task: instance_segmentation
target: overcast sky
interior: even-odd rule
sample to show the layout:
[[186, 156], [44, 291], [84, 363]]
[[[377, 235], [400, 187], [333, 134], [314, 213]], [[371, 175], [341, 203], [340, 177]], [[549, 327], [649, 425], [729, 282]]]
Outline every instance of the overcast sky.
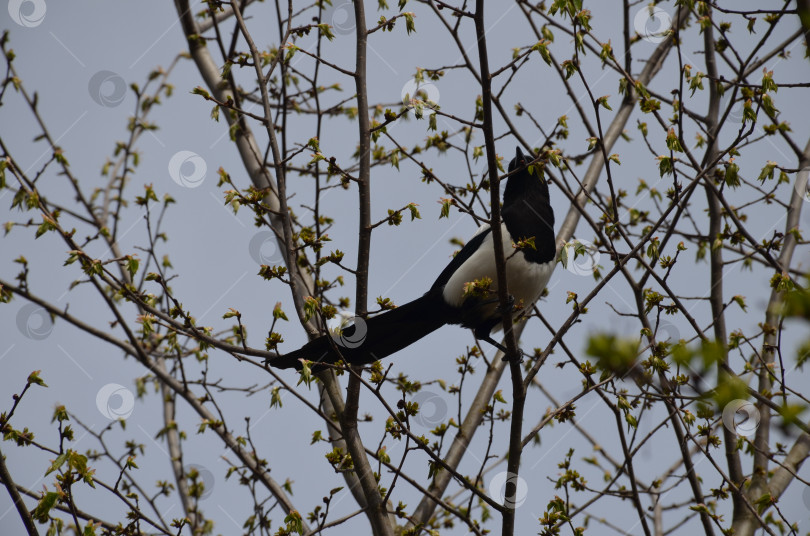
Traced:
[[[210, 119], [211, 105], [189, 91], [203, 83], [192, 61], [182, 60], [170, 78], [176, 93], [149, 116], [161, 129], [142, 136], [138, 144], [143, 160], [128, 190], [132, 198], [148, 183], [178, 200], [163, 224], [170, 239], [160, 252], [168, 254], [179, 276], [172, 284], [175, 294], [201, 325], [228, 326], [221, 316], [230, 308], [241, 310], [251, 346], [262, 348], [273, 305], [280, 300], [291, 319], [293, 308], [285, 286], [268, 284], [256, 276], [260, 264], [281, 262], [272, 240], [266, 242], [245, 208], [235, 216], [224, 206], [215, 171], [222, 166], [242, 188], [250, 184], [224, 124]], [[18, 74], [29, 92], [38, 92], [40, 114], [87, 192], [106, 183], [99, 171], [118, 141], [127, 139], [126, 123], [136, 102], [127, 85], [144, 82], [151, 69], [169, 66], [186, 45], [171, 2], [10, 2], [24, 11], [0, 10], [3, 30], [8, 28]], [[108, 424], [115, 411], [128, 410], [127, 429], [111, 433], [110, 445], [117, 451], [125, 437], [145, 444], [148, 452], [139, 462], [145, 487], [171, 475], [164, 444], [153, 439], [163, 423], [157, 395], [129, 403], [134, 378], [145, 373], [133, 360], [122, 360], [120, 351], [83, 335], [63, 322], [52, 324], [17, 299], [0, 309], [0, 411], [7, 411], [31, 371], [40, 369], [48, 388], [33, 388], [15, 415], [14, 427], [29, 426], [41, 441], [53, 446], [57, 436], [49, 421], [55, 404], [63, 404], [96, 432]], [[424, 293], [456, 248], [449, 239], [470, 237], [477, 225], [458, 214], [439, 221], [441, 186], [422, 184], [416, 167], [404, 163], [400, 168], [376, 167], [372, 179], [374, 221], [408, 202], [418, 202], [423, 219], [375, 230], [371, 258], [370, 297], [385, 296], [401, 304]], [[243, 433], [242, 416], [251, 416], [253, 439], [262, 444], [276, 480], [295, 479], [293, 501], [306, 513], [320, 502], [325, 483], [344, 484], [323, 459], [327, 447], [309, 448], [311, 433], [325, 426], [292, 397], [285, 397], [285, 411], [270, 410], [267, 392], [246, 399], [240, 393], [220, 395], [232, 428]], [[370, 102], [396, 103], [410, 86], [416, 68], [458, 64], [461, 56], [441, 26], [420, 5], [408, 5], [416, 14], [417, 33], [407, 38], [402, 24], [391, 34], [375, 33], [370, 41], [368, 62]], [[31, 290], [99, 327], [107, 326], [112, 317], [89, 287], [66, 291], [79, 270], [61, 267], [67, 256], [64, 244], [53, 233], [33, 241], [33, 229], [16, 229], [0, 243], [0, 275], [11, 281], [20, 269], [12, 260], [23, 254], [29, 261]], [[248, 513], [243, 488], [223, 478], [227, 467], [218, 438], [195, 435], [198, 417], [180, 403], [177, 417], [189, 435], [184, 462], [203, 466], [213, 480], [202, 509], [217, 522], [215, 533], [236, 534]], [[526, 504], [518, 509], [519, 534], [536, 533], [538, 518], [555, 492], [546, 477], [557, 475], [556, 465], [570, 447], [578, 447], [577, 458], [591, 455], [591, 448], [565, 425], [544, 430], [541, 447], [528, 450], [520, 474], [527, 481]], [[504, 99], [510, 107], [519, 102], [532, 107], [539, 123], [550, 126], [561, 114], [570, 116], [571, 135], [586, 151], [586, 135], [560, 83], [537, 63], [522, 71]], [[454, 357], [472, 340], [462, 329], [449, 326], [397, 354], [397, 369], [416, 378], [456, 378]], [[44, 143], [31, 141], [41, 132], [20, 98], [10, 91], [0, 109], [0, 133], [24, 171], [33, 173], [51, 154]], [[636, 336], [637, 325], [612, 313], [611, 307], [628, 308], [629, 292], [617, 279], [568, 337], [568, 345], [581, 354], [588, 333], [609, 330]], [[499, 2], [490, 4], [488, 40], [493, 71], [510, 60], [513, 47], [533, 44], [520, 12]], [[331, 190], [323, 199], [327, 212], [338, 219], [328, 248], [343, 250], [353, 266], [356, 252], [356, 191]], [[749, 315], [728, 312], [734, 327], [750, 329], [763, 319], [769, 291], [761, 271], [741, 272], [736, 266], [724, 275], [732, 281], [727, 291], [748, 296]], [[615, 146], [623, 164], [616, 170], [618, 183], [633, 193], [638, 177], [657, 182], [657, 162], [647, 152], [631, 118], [627, 125], [633, 140]], [[541, 309], [554, 326], [561, 325], [571, 310], [565, 303], [567, 290], [585, 294], [595, 285], [592, 277], [558, 266]], [[468, 117], [478, 90], [462, 72], [450, 71], [428, 91], [446, 112]], [[52, 476], [44, 477], [48, 456], [4, 444], [3, 449], [17, 482], [37, 491], [53, 484]], [[602, 402], [595, 395], [577, 403], [578, 421], [612, 446], [616, 428]], [[637, 470], [650, 479], [674, 459], [672, 435], [664, 432], [639, 451]], [[357, 144], [356, 123], [341, 118], [327, 121], [320, 148], [345, 159]], [[269, 381], [224, 355], [212, 351], [209, 376], [232, 386]], [[547, 363], [540, 380], [562, 401], [580, 391], [581, 378], [571, 367], [557, 368], [561, 355]], [[793, 167], [792, 155], [777, 139], [739, 158], [746, 176], [756, 176], [766, 159]], [[789, 119], [797, 140], [808, 139], [807, 92], [779, 89], [779, 107], [797, 112]], [[808, 81], [810, 67], [799, 46], [788, 60], [776, 58], [768, 64], [779, 81]], [[147, 244], [143, 212], [133, 206], [123, 214], [121, 239], [125, 252]], [[617, 9], [594, 2], [594, 31], [619, 46], [621, 25]], [[347, 68], [353, 64], [353, 33], [336, 19], [337, 37], [326, 56]], [[789, 519], [803, 519], [799, 532], [807, 532], [810, 495], [795, 492], [795, 484], [779, 504]], [[250, 23], [260, 48], [278, 42], [269, 6], [258, 6]], [[691, 275], [674, 277], [673, 284], [685, 295], [703, 295], [708, 289], [707, 266], [701, 263]], [[620, 104], [614, 73], [600, 71], [590, 56], [592, 91]], [[456, 158], [424, 154], [438, 176], [462, 181], [467, 172]], [[117, 520], [122, 508], [103, 493], [80, 494], [80, 500], [107, 519]], [[50, 199], [73, 200], [66, 180], [50, 167], [39, 183]], [[388, 129], [410, 148], [424, 140], [427, 122], [410, 121]], [[23, 528], [6, 492], [0, 494], [0, 534], [18, 534]], [[757, 212], [750, 219], [763, 238], [785, 228], [777, 213]], [[454, 399], [434, 385], [426, 388], [438, 416], [453, 410]], [[551, 335], [536, 322], [523, 336], [524, 347], [545, 346]], [[311, 196], [309, 180], [292, 178], [293, 206], [297, 211]], [[286, 351], [306, 341], [304, 331], [293, 321], [283, 329]], [[301, 144], [312, 134], [312, 121], [303, 117], [290, 126], [290, 138]], [[524, 429], [534, 426], [550, 403], [534, 392], [538, 406], [527, 413]], [[482, 433], [460, 472], [474, 472], [483, 451]], [[0, 221], [25, 219], [10, 212], [11, 192], [0, 191]], [[672, 59], [654, 86], [667, 94], [674, 78]], [[327, 74], [345, 89], [328, 97], [335, 102], [353, 93], [351, 80]], [[335, 505], [336, 516], [354, 511], [353, 499], [344, 491]], [[697, 41], [684, 47], [688, 64], [704, 65]], [[558, 223], [569, 208], [563, 194], [551, 189]], [[796, 324], [785, 339], [788, 356], [806, 328]], [[496, 143], [499, 154], [513, 155], [516, 140], [506, 137]], [[91, 437], [78, 433], [74, 449], [97, 448]], [[788, 384], [806, 385], [808, 375], [789, 370]], [[503, 426], [492, 451], [503, 453], [508, 441]], [[366, 395], [360, 402], [374, 408], [375, 427], [385, 418]], [[616, 504], [596, 504], [593, 515], [610, 514]], [[343, 535], [366, 526], [361, 519], [344, 525]], [[423, 460], [409, 464], [414, 475], [426, 474]], [[641, 42], [636, 57], [652, 52], [655, 43]], [[354, 296], [353, 280], [347, 277], [347, 287], [335, 295]], [[702, 326], [710, 322], [707, 309], [694, 311]], [[110, 253], [94, 245], [89, 254], [109, 259]], [[805, 248], [794, 258], [805, 267], [810, 259]], [[178, 162], [187, 160], [185, 181], [176, 173]], [[517, 124], [528, 133], [536, 132], [525, 117]], [[676, 338], [684, 328], [673, 321], [668, 328]], [[581, 225], [577, 236], [592, 240], [594, 235]], [[373, 1], [367, 8], [370, 22], [378, 18]], [[439, 129], [457, 130], [457, 126], [439, 120]], [[303, 49], [313, 43], [311, 36], [298, 42]], [[177, 503], [166, 517], [182, 515]], [[107, 466], [98, 474], [113, 482]], [[786, 202], [791, 188], [779, 190]], [[697, 458], [698, 470], [710, 462]]]

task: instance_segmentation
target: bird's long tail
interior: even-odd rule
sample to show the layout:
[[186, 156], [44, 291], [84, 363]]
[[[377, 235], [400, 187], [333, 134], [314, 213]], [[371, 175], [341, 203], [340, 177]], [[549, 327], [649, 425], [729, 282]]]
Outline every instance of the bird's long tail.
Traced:
[[356, 318], [354, 325], [347, 327], [337, 334], [329, 334], [318, 337], [297, 350], [267, 361], [272, 366], [278, 368], [302, 368], [301, 359], [325, 363], [335, 363], [341, 359], [352, 364], [368, 364], [403, 349], [442, 326], [447, 318], [443, 311], [444, 303], [440, 295], [429, 293], [413, 301], [381, 314], [366, 319]]

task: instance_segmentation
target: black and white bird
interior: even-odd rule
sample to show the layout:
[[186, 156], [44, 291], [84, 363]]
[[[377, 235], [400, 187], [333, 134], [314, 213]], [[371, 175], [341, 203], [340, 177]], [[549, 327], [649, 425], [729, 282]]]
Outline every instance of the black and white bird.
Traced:
[[[267, 360], [270, 365], [279, 368], [302, 368], [302, 360], [324, 363], [334, 363], [340, 360], [353, 364], [368, 364], [397, 352], [446, 324], [457, 324], [473, 330], [476, 337], [500, 347], [491, 337], [491, 332], [502, 328], [502, 318], [497, 293], [496, 260], [492, 232], [489, 225], [483, 225], [450, 262], [423, 296], [389, 311], [364, 320], [360, 319], [337, 333], [320, 336], [293, 352]], [[555, 263], [554, 217], [546, 181], [537, 173], [529, 173], [529, 161], [518, 147], [509, 165], [502, 208], [502, 243], [506, 265], [507, 286], [516, 320], [527, 314], [532, 304], [539, 298], [553, 271]], [[485, 278], [491, 281], [487, 291], [471, 291], [471, 283], [482, 282]], [[512, 245], [534, 238], [534, 247], [516, 248]]]

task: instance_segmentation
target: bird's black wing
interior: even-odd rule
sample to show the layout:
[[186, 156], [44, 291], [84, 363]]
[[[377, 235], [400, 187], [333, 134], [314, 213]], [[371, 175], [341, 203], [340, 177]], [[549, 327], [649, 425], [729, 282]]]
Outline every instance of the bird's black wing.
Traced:
[[310, 341], [300, 349], [268, 360], [269, 364], [277, 368], [301, 368], [300, 359], [305, 359], [318, 363], [334, 363], [341, 358], [352, 364], [368, 364], [388, 356], [410, 345], [445, 324], [448, 317], [447, 306], [443, 303], [440, 292], [429, 292], [418, 299], [378, 315], [365, 319], [355, 319], [355, 324], [344, 329], [339, 333], [323, 335]]
[[491, 228], [487, 228], [469, 240], [461, 250], [442, 271], [430, 289], [432, 290], [443, 287], [449, 280], [452, 276], [462, 265], [466, 261], [480, 248], [488, 234], [491, 233]]

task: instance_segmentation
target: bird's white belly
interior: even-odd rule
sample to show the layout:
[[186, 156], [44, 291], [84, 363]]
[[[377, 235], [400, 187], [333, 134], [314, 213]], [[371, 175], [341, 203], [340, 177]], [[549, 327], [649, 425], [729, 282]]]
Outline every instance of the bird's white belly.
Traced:
[[[522, 252], [513, 248], [511, 238], [504, 224], [502, 224], [503, 251], [506, 262], [507, 289], [510, 295], [514, 297], [516, 307], [528, 308], [539, 298], [553, 271], [555, 263], [551, 261], [543, 264], [528, 262]], [[487, 277], [493, 281], [491, 286], [493, 303], [485, 308], [493, 310], [484, 312], [484, 316], [494, 315], [497, 304], [497, 277], [494, 250], [494, 241], [490, 232], [479, 249], [450, 277], [443, 291], [444, 300], [451, 306], [460, 307], [465, 299], [465, 284]]]

